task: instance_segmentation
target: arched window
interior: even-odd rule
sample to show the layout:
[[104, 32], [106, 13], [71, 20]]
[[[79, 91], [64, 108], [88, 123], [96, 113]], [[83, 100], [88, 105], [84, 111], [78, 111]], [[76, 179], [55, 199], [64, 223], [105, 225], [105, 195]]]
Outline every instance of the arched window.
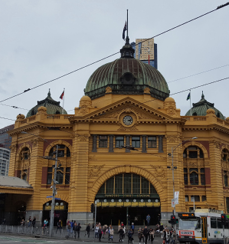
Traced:
[[28, 147], [24, 147], [26, 148], [23, 148], [20, 154], [20, 159], [23, 160], [28, 160], [30, 155], [30, 152]]
[[[58, 146], [58, 157], [70, 157], [70, 152], [69, 148], [62, 144], [61, 144], [59, 145]], [[49, 156], [54, 157], [55, 157], [56, 153], [56, 145], [52, 147], [49, 153]]]
[[224, 186], [227, 187], [228, 187], [228, 178], [227, 171], [224, 171]]
[[221, 156], [222, 161], [228, 161], [229, 163], [229, 151], [227, 149], [223, 149]]
[[22, 176], [22, 179], [26, 181], [27, 181], [27, 174], [25, 172]]
[[60, 113], [57, 109], [55, 114], [60, 114]]
[[191, 115], [196, 116], [197, 116], [197, 113], [195, 112]]
[[198, 174], [198, 173], [194, 171], [194, 173], [193, 171], [190, 175], [190, 184], [193, 185], [199, 185]]
[[183, 153], [183, 157], [186, 158], [204, 158], [204, 155], [202, 149], [196, 146], [190, 146], [186, 148]]

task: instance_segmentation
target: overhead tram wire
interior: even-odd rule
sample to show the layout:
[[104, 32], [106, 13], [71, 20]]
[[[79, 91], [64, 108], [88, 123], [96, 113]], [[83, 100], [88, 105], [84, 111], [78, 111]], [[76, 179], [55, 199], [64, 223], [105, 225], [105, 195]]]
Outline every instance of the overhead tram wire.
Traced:
[[[72, 74], [78, 71], [86, 68], [102, 61], [118, 54], [119, 54], [119, 51], [112, 54], [98, 60], [81, 67], [77, 69], [67, 73], [55, 78], [40, 84], [31, 88], [29, 88], [25, 90], [24, 91], [2, 100], [0, 102], [1, 103], [8, 100], [21, 95], [27, 92], [35, 89], [42, 86], [55, 81]], [[141, 42], [142, 43], [143, 43], [154, 38], [162, 35], [180, 27], [189, 23], [205, 16], [212, 13], [229, 5], [229, 2], [228, 2], [224, 4], [217, 7], [217, 8], [207, 12], [199, 16], [185, 22], [169, 29], [158, 34]]]
[[[193, 87], [183, 90], [170, 94], [171, 95], [176, 95], [180, 93], [186, 92], [190, 90], [192, 90], [205, 86], [220, 82], [221, 81], [223, 81], [229, 79], [229, 77], [226, 77], [224, 78], [210, 82], [197, 86]], [[155, 97], [154, 99], [146, 100], [148, 101], [139, 103], [139, 105], [144, 104], [148, 102], [151, 102], [157, 100]], [[15, 120], [8, 118], [2, 117], [0, 117], [0, 119], [3, 118], [1, 119], [6, 119], [10, 120], [15, 121]], [[53, 117], [53, 121], [54, 120], [54, 116], [51, 115], [49, 115]], [[26, 124], [30, 124], [28, 123], [26, 122]], [[103, 113], [102, 115], [104, 115]]]

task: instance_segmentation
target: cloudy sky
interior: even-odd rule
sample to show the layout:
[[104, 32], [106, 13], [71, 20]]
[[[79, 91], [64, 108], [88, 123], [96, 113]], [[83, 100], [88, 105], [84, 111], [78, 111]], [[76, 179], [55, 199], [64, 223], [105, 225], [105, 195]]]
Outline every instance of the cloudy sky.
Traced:
[[[121, 37], [122, 31], [126, 17], [126, 9], [129, 9], [129, 35], [132, 42], [137, 38], [149, 38], [184, 22], [214, 9], [218, 6], [224, 4], [227, 0], [212, 1], [208, 0], [172, 0], [144, 0], [140, 1], [132, 0], [51, 0], [0, 0], [0, 28], [1, 32], [0, 45], [0, 100], [7, 98], [93, 62], [120, 50], [124, 43]], [[158, 46], [158, 69], [163, 75], [168, 83], [171, 94], [203, 84], [224, 78], [229, 76], [229, 34], [228, 30], [229, 16], [229, 6], [228, 6], [161, 36], [154, 39]], [[50, 87], [52, 97], [56, 100], [60, 100], [59, 97], [65, 87], [65, 109], [72, 114], [74, 107], [78, 106], [80, 98], [84, 95], [83, 91], [90, 76], [97, 67], [120, 57], [116, 55], [110, 58], [58, 80], [35, 89], [0, 104], [0, 116], [14, 120], [19, 113], [26, 114], [29, 109], [37, 104], [37, 101], [45, 98]], [[229, 116], [228, 104], [229, 78], [218, 83], [192, 90], [192, 102], [199, 101], [203, 89], [206, 100], [214, 103], [217, 108], [227, 117]], [[189, 92], [185, 92], [173, 96], [183, 116], [190, 106], [186, 98]], [[13, 123], [12, 121], [0, 118], [0, 128]], [[4, 105], [17, 106], [24, 109], [15, 109]]]

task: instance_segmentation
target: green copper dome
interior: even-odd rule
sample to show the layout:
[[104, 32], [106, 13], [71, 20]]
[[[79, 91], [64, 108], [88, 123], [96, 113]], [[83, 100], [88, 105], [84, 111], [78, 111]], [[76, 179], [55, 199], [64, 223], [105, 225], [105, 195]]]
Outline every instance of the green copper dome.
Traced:
[[207, 113], [206, 113], [209, 108], [210, 110], [210, 108], [215, 110], [215, 113], [217, 117], [224, 120], [225, 118], [221, 112], [217, 109], [214, 107], [214, 103], [211, 103], [206, 100], [204, 95], [202, 91], [202, 93], [201, 100], [197, 103], [193, 103], [193, 107], [184, 115], [187, 116], [206, 116]]
[[36, 106], [35, 106], [31, 109], [29, 111], [26, 116], [27, 119], [29, 117], [36, 114], [38, 110], [39, 107], [43, 106], [47, 108], [47, 114], [67, 114], [67, 112], [60, 106], [60, 102], [58, 102], [52, 99], [50, 91], [50, 89], [47, 96], [44, 100], [40, 101], [38, 101]]
[[132, 94], [130, 95], [139, 94], [144, 94], [144, 89], [149, 87], [151, 96], [164, 101], [169, 95], [170, 91], [169, 91], [167, 83], [161, 73], [157, 69], [134, 58], [134, 50], [129, 43], [129, 39], [127, 36], [127, 41], [124, 47], [120, 50], [121, 54], [121, 58], [115, 60], [100, 67], [92, 74], [87, 83], [84, 93], [92, 99], [103, 96], [106, 92], [106, 88], [109, 87], [112, 89], [112, 94]]

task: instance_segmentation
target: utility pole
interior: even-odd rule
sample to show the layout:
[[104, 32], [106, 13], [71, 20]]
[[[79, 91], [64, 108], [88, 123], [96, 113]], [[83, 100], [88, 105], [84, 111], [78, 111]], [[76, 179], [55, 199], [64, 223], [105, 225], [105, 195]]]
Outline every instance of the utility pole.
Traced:
[[56, 188], [56, 178], [57, 170], [58, 154], [58, 145], [56, 145], [56, 150], [55, 163], [54, 170], [53, 185], [52, 190], [53, 188], [52, 202], [51, 206], [50, 223], [50, 230], [49, 235], [51, 238], [52, 234], [52, 233], [54, 225], [54, 216], [55, 204]]

